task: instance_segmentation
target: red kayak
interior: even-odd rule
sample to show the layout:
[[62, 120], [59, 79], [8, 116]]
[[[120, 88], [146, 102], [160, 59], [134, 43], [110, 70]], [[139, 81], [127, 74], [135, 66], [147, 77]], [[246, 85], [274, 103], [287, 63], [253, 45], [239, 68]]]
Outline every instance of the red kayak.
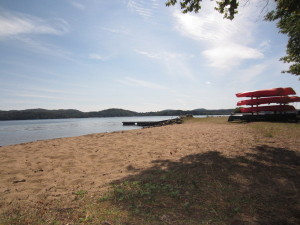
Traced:
[[264, 111], [294, 111], [295, 109], [295, 107], [290, 105], [274, 105], [270, 106], [264, 106], [256, 107], [242, 108], [239, 110], [243, 113], [248, 113]]
[[300, 102], [300, 97], [296, 96], [279, 96], [275, 97], [261, 98], [256, 99], [252, 99], [244, 100], [237, 102], [237, 106], [246, 105], [257, 105], [273, 103], [282, 103], [282, 104], [294, 102]]
[[236, 96], [239, 97], [262, 97], [277, 96], [281, 96], [294, 95], [296, 94], [294, 90], [290, 87], [286, 87], [288, 88], [277, 88], [262, 90], [253, 91], [249, 92], [237, 93]]

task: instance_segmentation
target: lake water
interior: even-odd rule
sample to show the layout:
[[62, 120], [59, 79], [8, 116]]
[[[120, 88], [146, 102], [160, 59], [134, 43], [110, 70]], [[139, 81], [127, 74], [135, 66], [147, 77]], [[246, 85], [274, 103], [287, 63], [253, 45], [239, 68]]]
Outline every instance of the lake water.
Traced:
[[0, 121], [0, 146], [10, 145], [35, 141], [40, 140], [44, 140], [57, 138], [79, 136], [88, 134], [118, 131], [125, 130], [139, 129], [142, 127], [132, 126], [123, 126], [122, 123], [124, 121], [157, 121], [169, 119], [177, 117], [120, 117], [98, 118], [91, 118], [69, 119], [54, 119], [32, 120]]

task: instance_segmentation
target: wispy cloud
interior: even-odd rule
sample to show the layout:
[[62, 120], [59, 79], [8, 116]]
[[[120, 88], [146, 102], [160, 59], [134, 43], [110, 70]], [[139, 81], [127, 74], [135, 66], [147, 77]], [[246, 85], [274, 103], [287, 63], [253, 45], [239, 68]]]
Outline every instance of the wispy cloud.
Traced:
[[65, 97], [61, 96], [45, 95], [37, 93], [24, 93], [20, 92], [18, 93], [8, 94], [5, 96], [9, 97], [9, 101], [7, 101], [0, 99], [0, 103], [7, 105], [16, 103], [21, 104], [23, 103], [27, 105], [23, 106], [26, 108], [35, 107], [34, 105], [35, 103], [39, 105], [39, 107], [44, 104], [47, 108], [54, 103], [56, 109], [57, 108], [75, 108], [73, 104], [77, 105], [80, 103], [85, 103], [83, 104], [92, 103], [96, 104], [95, 103], [94, 99], [90, 98], [74, 97]]
[[161, 90], [167, 90], [168, 88], [162, 85], [155, 83], [143, 80], [141, 80], [129, 77], [125, 77], [124, 79], [118, 79], [117, 81], [120, 83], [131, 86], [143, 87], [152, 89]]
[[134, 11], [140, 15], [144, 17], [151, 17], [152, 15], [152, 13], [151, 9], [145, 7], [145, 5], [143, 1], [137, 0], [129, 0], [127, 4], [127, 7], [133, 11]]
[[260, 46], [250, 46], [255, 40], [252, 34], [256, 27], [255, 21], [248, 18], [255, 17], [256, 13], [254, 12], [253, 7], [248, 7], [242, 8], [240, 14], [232, 21], [224, 19], [219, 13], [214, 10], [214, 2], [203, 2], [203, 8], [199, 14], [183, 14], [178, 10], [174, 11], [173, 15], [175, 19], [175, 27], [178, 32], [185, 36], [198, 42], [206, 49], [202, 52], [208, 61], [209, 65], [215, 68], [224, 69], [230, 69], [240, 64], [243, 60], [250, 59], [256, 59], [263, 58], [263, 54]]
[[12, 94], [8, 94], [8, 96], [20, 97], [25, 98], [35, 98], [50, 99], [58, 99], [63, 100], [66, 98], [62, 97], [55, 96], [45, 95], [36, 94], [26, 93], [14, 93]]
[[156, 53], [152, 53], [145, 51], [139, 50], [135, 50], [136, 53], [147, 57], [150, 58], [156, 59], [160, 59], [162, 58], [161, 54]]
[[10, 89], [8, 90], [4, 90], [4, 95], [8, 97], [19, 97], [23, 99], [46, 99], [44, 100], [50, 99], [66, 101], [71, 102], [78, 101], [91, 102], [94, 100], [90, 98], [86, 98], [82, 96], [76, 96], [76, 93], [72, 92], [68, 92], [54, 89], [39, 89], [35, 88], [31, 89], [23, 88], [25, 89], [20, 88], [22, 89], [14, 90], [14, 91]]
[[130, 33], [128, 29], [123, 27], [119, 28], [112, 28], [102, 27], [102, 30], [108, 31], [108, 32], [117, 34], [128, 35]]
[[71, 1], [71, 4], [76, 8], [80, 10], [85, 10], [86, 7], [82, 4], [77, 1]]
[[44, 34], [57, 35], [61, 35], [68, 32], [68, 24], [65, 20], [56, 18], [50, 20], [46, 20], [26, 14], [6, 11], [0, 8], [0, 38], [5, 38], [14, 37], [19, 35], [32, 34]]
[[160, 1], [161, 0], [150, 0], [151, 4], [151, 7], [154, 9], [156, 9], [162, 6], [165, 6], [165, 3]]
[[259, 46], [260, 51], [264, 52], [270, 49], [271, 45], [271, 41], [269, 40], [265, 40], [267, 41], [263, 41]]
[[141, 16], [145, 18], [149, 18], [153, 16], [154, 14], [154, 10], [158, 8], [159, 6], [160, 5], [158, 0], [142, 1], [144, 0], [128, 0], [127, 5], [127, 7], [131, 10], [135, 12]]
[[[29, 80], [32, 83], [38, 82], [47, 84], [60, 85], [61, 85], [61, 82], [59, 81], [58, 80], [61, 76], [57, 76], [57, 80], [56, 79], [42, 78], [40, 76], [30, 75], [18, 73], [12, 72], [8, 72], [0, 70], [0, 75], [1, 73], [0, 79], [2, 79], [8, 76], [10, 77], [14, 77], [18, 78], [21, 82], [18, 84], [13, 84], [14, 86], [18, 86], [18, 88], [23, 86], [23, 82], [28, 83]], [[9, 84], [5, 83], [6, 84], [1, 83], [0, 84], [1, 85], [6, 86]], [[41, 71], [40, 74], [42, 74], [45, 72]], [[52, 74], [46, 72], [46, 74]], [[15, 65], [17, 65], [16, 63]], [[66, 85], [68, 85], [67, 83]]]
[[69, 27], [68, 23], [64, 20], [59, 18], [55, 18], [46, 20], [44, 19], [26, 14], [4, 10], [5, 9], [0, 9], [0, 40], [12, 39], [20, 43], [19, 47], [28, 49], [27, 50], [41, 54], [45, 54], [62, 58], [72, 60], [71, 53], [67, 51], [63, 48], [49, 43], [44, 41], [37, 35], [63, 35], [69, 31]]
[[[21, 86], [15, 85], [16, 86], [11, 85], [11, 86], [12, 87], [8, 89], [2, 88], [1, 87], [1, 91], [5, 92], [6, 93], [15, 93], [16, 89], [20, 91], [24, 91], [29, 92], [27, 91], [34, 92], [44, 93], [59, 94], [75, 94], [77, 93], [58, 89], [41, 88], [37, 88], [33, 86], [29, 87], [31, 86], [24, 87], [20, 85]], [[6, 85], [6, 87], [9, 87], [10, 85]]]
[[[277, 71], [279, 73], [280, 69], [273, 69], [278, 65], [278, 59], [274, 59], [274, 61], [272, 60], [262, 60], [262, 62], [250, 65], [241, 69], [237, 69], [237, 70], [232, 72], [232, 76], [229, 80], [228, 78], [228, 83], [230, 87], [234, 87], [235, 90], [241, 92], [254, 89], [252, 90], [259, 89], [261, 86], [261, 89], [269, 87], [270, 87], [271, 89], [272, 85], [268, 85], [269, 82], [272, 82], [272, 79], [274, 79], [274, 71]], [[266, 75], [270, 79], [265, 79]]]
[[38, 38], [32, 37], [16, 37], [15, 39], [23, 43], [22, 48], [26, 48], [28, 50], [39, 54], [43, 54], [53, 56], [72, 61], [76, 61], [75, 60], [72, 55], [73, 54], [62, 47], [58, 46], [48, 43], [42, 41]]
[[92, 53], [88, 55], [89, 58], [94, 60], [105, 61], [109, 60], [111, 57], [112, 56], [104, 56], [99, 54], [93, 53]]
[[173, 102], [175, 99], [175, 102], [180, 103], [180, 107], [185, 107], [185, 103], [188, 101], [194, 100], [194, 97], [188, 94], [184, 93], [182, 93], [176, 89], [173, 89], [169, 87], [156, 83], [144, 80], [142, 80], [130, 77], [126, 77], [122, 79], [119, 79], [115, 80], [123, 85], [124, 85], [132, 87], [143, 88], [152, 89], [158, 91], [162, 91], [164, 92], [164, 96], [172, 96]]
[[167, 70], [169, 74], [175, 75], [178, 76], [178, 75], [193, 80], [194, 78], [193, 71], [192, 73], [191, 68], [188, 64], [188, 60], [194, 57], [193, 55], [181, 53], [172, 52], [164, 51], [159, 51], [155, 52], [142, 50], [135, 50], [136, 53], [157, 61], [159, 63], [163, 64]]
[[238, 79], [241, 80], [242, 80], [243, 83], [246, 83], [251, 81], [256, 78], [256, 77], [260, 75], [267, 69], [268, 65], [268, 63], [263, 63], [261, 64], [257, 64], [249, 67], [243, 70], [240, 70], [239, 73], [240, 75]]
[[185, 57], [193, 57], [192, 55], [188, 55], [183, 53], [178, 53], [165, 51], [153, 52], [141, 50], [135, 50], [136, 53], [143, 55], [150, 58], [157, 59], [169, 59], [171, 60], [176, 58]]
[[[18, 107], [20, 107], [20, 105], [24, 105], [29, 108], [31, 108], [27, 106], [32, 105], [39, 104], [42, 102], [40, 101], [33, 101], [31, 98], [30, 100], [16, 99], [9, 98], [7, 99], [0, 99], [0, 104], [3, 104], [3, 107], [0, 108], [3, 110], [11, 110], [11, 108], [9, 107], [13, 106], [15, 110], [18, 110]], [[21, 110], [24, 109], [22, 106]], [[16, 106], [17, 105], [19, 106]]]

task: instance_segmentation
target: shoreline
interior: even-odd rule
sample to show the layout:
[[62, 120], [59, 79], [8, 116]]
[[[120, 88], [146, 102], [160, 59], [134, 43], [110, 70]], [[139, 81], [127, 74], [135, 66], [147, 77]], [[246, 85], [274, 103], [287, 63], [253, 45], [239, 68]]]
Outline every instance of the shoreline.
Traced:
[[[77, 137], [91, 134], [102, 133], [106, 133], [138, 129], [142, 129], [144, 127], [130, 126], [122, 126], [122, 122], [136, 120], [137, 122], [144, 121], [142, 118], [147, 118], [147, 121], [159, 121], [163, 120], [179, 118], [178, 116], [150, 116], [144, 117], [138, 116], [140, 117], [121, 117], [99, 118], [84, 118], [52, 119], [30, 120], [22, 120], [4, 121], [0, 121], [4, 123], [9, 123], [0, 126], [0, 147], [9, 146], [18, 144], [31, 143], [36, 141], [58, 139], [56, 138]], [[83, 132], [78, 132], [74, 133], [74, 129], [73, 131], [68, 123], [67, 126], [55, 129], [59, 132], [65, 131], [59, 135], [53, 135], [53, 131], [55, 134], [55, 130], [50, 130], [54, 128], [47, 128], [47, 123], [51, 126], [57, 126], [64, 121], [72, 123], [74, 122], [78, 130], [81, 125], [84, 130], [87, 126], [91, 128], [87, 131]], [[221, 117], [227, 117], [227, 115], [216, 115], [212, 116], [196, 116], [193, 118]], [[87, 119], [87, 121], [84, 121], [85, 125], [84, 127], [79, 121]], [[15, 126], [18, 126], [21, 125], [21, 128], [15, 128]], [[29, 138], [31, 137], [35, 137], [38, 136], [38, 138]], [[88, 123], [94, 121], [96, 123]], [[12, 135], [14, 138], [10, 140]], [[27, 137], [24, 140], [24, 136]]]
[[58, 138], [45, 139], [37, 140], [26, 142], [19, 143], [6, 145], [0, 145], [0, 148], [9, 147], [11, 147], [19, 145], [23, 145], [32, 144], [37, 142], [48, 141], [53, 141], [61, 139], [74, 138], [78, 138], [86, 136], [101, 134], [118, 133], [126, 132], [129, 131], [133, 130], [146, 129], [146, 128], [141, 127], [139, 128], [132, 129], [126, 130], [119, 130], [107, 132], [103, 132], [93, 133], [86, 134], [75, 136], [57, 137]]
[[175, 117], [167, 116], [161, 117], [124, 117], [102, 118], [92, 118], [74, 119], [36, 120], [13, 121], [9, 122], [5, 121], [0, 122], [0, 145], [5, 146], [31, 142], [39, 140], [49, 140], [59, 138], [70, 137], [74, 137], [91, 134], [112, 132], [126, 130], [130, 130], [139, 129], [139, 127], [133, 126], [134, 127], [122, 126], [122, 122], [126, 120], [142, 120], [145, 118], [150, 121], [155, 120], [161, 120], [172, 119]]
[[[63, 196], [69, 196], [77, 189], [83, 188], [87, 182], [89, 186], [84, 188], [92, 192], [102, 188], [114, 180], [144, 169], [151, 166], [151, 162], [158, 159], [170, 159], [175, 160], [194, 152], [198, 152], [196, 143], [189, 143], [193, 140], [203, 133], [207, 138], [206, 132], [211, 133], [209, 127], [199, 132], [194, 124], [182, 124], [180, 125], [175, 125], [106, 133], [91, 134], [75, 137], [59, 138], [48, 140], [44, 140], [8, 146], [4, 146], [0, 148], [0, 162], [1, 178], [0, 195], [4, 202], [12, 202], [17, 200], [24, 201], [34, 201], [41, 198], [51, 199]], [[199, 141], [204, 143], [210, 151], [212, 147], [211, 143], [215, 140], [211, 137], [213, 140], [208, 139]], [[99, 180], [93, 181], [96, 174], [102, 174]], [[16, 181], [25, 179], [27, 182], [13, 183]], [[15, 191], [16, 186], [21, 188], [21, 190]], [[235, 125], [227, 127], [232, 129]], [[220, 135], [220, 130], [216, 132]], [[72, 173], [72, 177], [68, 176]]]

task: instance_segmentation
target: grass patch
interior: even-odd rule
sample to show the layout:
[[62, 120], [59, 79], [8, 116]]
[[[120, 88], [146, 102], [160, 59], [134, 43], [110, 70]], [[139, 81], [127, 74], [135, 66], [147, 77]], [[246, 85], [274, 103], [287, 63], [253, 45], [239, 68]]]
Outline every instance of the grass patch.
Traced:
[[[112, 186], [111, 197], [109, 201], [113, 201], [119, 205], [137, 219], [143, 223], [150, 224], [205, 224], [212, 220], [218, 222], [226, 221], [236, 214], [236, 208], [229, 209], [224, 211], [224, 205], [222, 192], [231, 193], [232, 189], [231, 185], [223, 185], [210, 179], [206, 174], [205, 179], [210, 183], [203, 186], [196, 180], [191, 180], [187, 179], [187, 174], [180, 174], [175, 171], [160, 171], [155, 177], [151, 176], [144, 177], [144, 181], [126, 181]], [[214, 189], [218, 194], [213, 196], [210, 192]]]
[[[278, 138], [278, 137], [287, 139], [287, 140], [295, 138], [300, 137], [300, 124], [298, 123], [293, 123], [273, 122], [250, 122], [252, 123], [247, 123], [246, 125], [251, 128], [252, 128], [255, 133], [262, 137], [269, 138]], [[183, 122], [186, 123], [199, 123], [218, 124], [235, 125], [239, 124], [244, 125], [246, 123], [239, 123], [241, 122], [235, 123], [228, 123], [228, 117], [212, 117], [200, 118], [186, 117], [188, 118], [184, 118]]]
[[216, 117], [208, 116], [203, 118], [187, 117], [183, 119], [183, 123], [208, 123], [212, 124], [210, 123], [217, 124], [227, 124], [228, 117], [226, 116]]
[[255, 122], [253, 123], [249, 123], [249, 126], [255, 130], [253, 131], [265, 137], [270, 138], [284, 138], [288, 140], [293, 138], [300, 137], [300, 124], [298, 123], [289, 123], [261, 122]]
[[76, 200], [78, 200], [83, 198], [87, 193], [87, 191], [83, 190], [79, 190], [75, 192], [72, 193], [76, 196], [75, 199]]
[[73, 193], [74, 195], [82, 197], [86, 194], [87, 194], [87, 191], [83, 190], [79, 190]]
[[[294, 152], [282, 149], [260, 146], [248, 157], [226, 158], [218, 152], [210, 152], [202, 154], [191, 155], [183, 158], [179, 162], [165, 161], [156, 161], [156, 165], [151, 169], [144, 171], [137, 176], [131, 177], [113, 185], [106, 202], [119, 206], [121, 210], [129, 213], [126, 221], [132, 224], [238, 224], [246, 224], [250, 221], [259, 224], [296, 224], [300, 221], [295, 213], [299, 208], [297, 191], [299, 187], [292, 188], [297, 179], [297, 164], [300, 159]], [[287, 169], [286, 164], [294, 165]], [[265, 162], [271, 162], [268, 166]]]

